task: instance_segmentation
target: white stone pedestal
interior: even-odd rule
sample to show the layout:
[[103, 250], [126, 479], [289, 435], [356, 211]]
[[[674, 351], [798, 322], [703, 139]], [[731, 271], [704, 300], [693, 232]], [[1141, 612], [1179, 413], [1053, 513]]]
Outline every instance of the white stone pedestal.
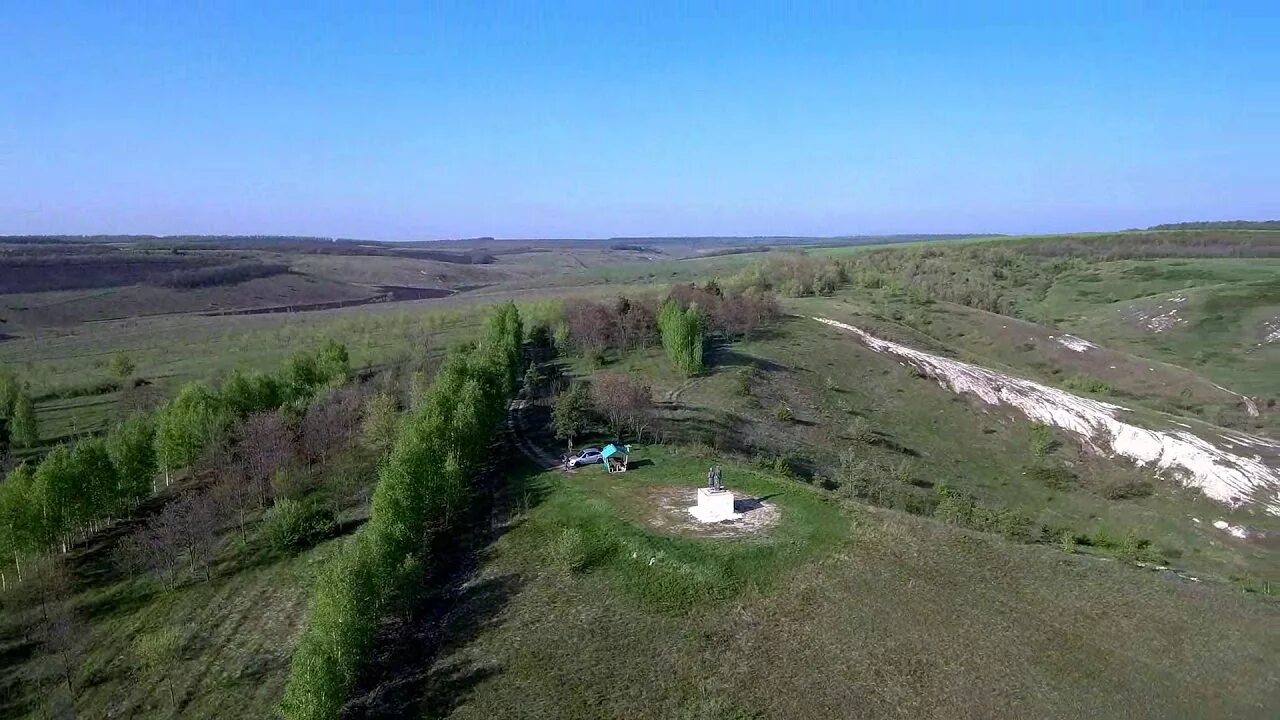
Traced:
[[717, 492], [704, 487], [698, 489], [696, 506], [689, 508], [689, 512], [700, 522], [710, 523], [736, 519], [740, 516], [734, 512], [734, 496], [730, 491], [723, 489]]

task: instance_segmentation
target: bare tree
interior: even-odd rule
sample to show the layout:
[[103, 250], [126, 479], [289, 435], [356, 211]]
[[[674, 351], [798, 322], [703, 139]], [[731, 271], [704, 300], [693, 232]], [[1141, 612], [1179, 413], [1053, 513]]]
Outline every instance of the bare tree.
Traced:
[[87, 652], [89, 631], [89, 627], [75, 611], [70, 600], [63, 600], [54, 604], [48, 619], [42, 629], [42, 642], [45, 653], [45, 660], [49, 668], [48, 677], [64, 684], [73, 704], [76, 696], [75, 678], [83, 664]]
[[39, 609], [41, 623], [49, 622], [56, 606], [72, 594], [74, 583], [74, 576], [61, 555], [48, 554], [37, 557], [28, 568], [28, 580], [14, 589], [20, 591], [23, 596], [20, 601], [25, 600], [25, 604]]
[[185, 558], [187, 567], [194, 573], [204, 574], [206, 580], [211, 578], [212, 563], [221, 542], [221, 531], [226, 507], [213, 492], [206, 492], [184, 496], [169, 503], [142, 528], [123, 539], [115, 551], [114, 560], [121, 569], [132, 576], [153, 573], [157, 574], [168, 588], [176, 587], [181, 576]]
[[218, 427], [209, 438], [196, 461], [193, 470], [197, 476], [206, 476], [221, 477], [232, 471], [235, 466], [234, 439], [230, 432]]
[[209, 494], [201, 493], [178, 501], [177, 516], [181, 523], [182, 544], [185, 550], [192, 571], [202, 573], [207, 581], [212, 578], [212, 563], [221, 542], [221, 533], [222, 519], [217, 502]]
[[145, 526], [123, 539], [117, 549], [115, 556], [117, 564], [124, 570], [132, 575], [156, 572], [168, 588], [176, 587], [182, 566], [181, 559], [183, 546], [182, 511], [181, 501], [173, 501], [166, 505], [159, 514], [151, 518]]
[[[241, 461], [240, 472], [245, 490], [256, 497], [259, 506], [264, 506], [269, 499], [272, 478], [276, 472], [293, 460], [296, 453], [293, 430], [286, 416], [278, 410], [250, 415], [237, 427], [237, 453]], [[234, 481], [234, 475], [224, 476], [224, 481]]]
[[629, 430], [640, 440], [651, 419], [653, 404], [651, 387], [645, 382], [625, 373], [606, 371], [596, 373], [592, 378], [590, 391], [593, 403], [598, 413], [605, 417], [611, 430], [620, 437], [624, 431]]
[[361, 396], [354, 388], [342, 388], [331, 392], [308, 408], [301, 423], [300, 440], [303, 454], [309, 463], [327, 462], [331, 452], [348, 445], [356, 434], [360, 416]]

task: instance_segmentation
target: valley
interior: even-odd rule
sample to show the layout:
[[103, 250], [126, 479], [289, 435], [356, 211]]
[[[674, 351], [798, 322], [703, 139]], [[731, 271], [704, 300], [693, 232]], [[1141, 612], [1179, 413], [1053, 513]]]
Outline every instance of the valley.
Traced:
[[[770, 239], [471, 240], [430, 244], [247, 238], [0, 240], [0, 360], [8, 392], [30, 404], [36, 436], [9, 434], [0, 504], [6, 562], [0, 642], [0, 717], [46, 717], [71, 707], [83, 717], [699, 717], [1169, 717], [1190, 706], [1209, 716], [1260, 717], [1275, 707], [1280, 521], [1280, 231], [1206, 228], [1046, 237]], [[716, 465], [729, 488], [773, 513], [753, 531], [694, 527], [679, 511]], [[559, 467], [562, 452], [614, 443], [631, 447], [627, 472]], [[66, 501], [84, 493], [58, 527], [39, 523], [28, 496]], [[77, 271], [23, 275], [67, 258]], [[16, 399], [6, 409], [7, 427], [20, 424]], [[142, 455], [125, 472], [121, 447]]]

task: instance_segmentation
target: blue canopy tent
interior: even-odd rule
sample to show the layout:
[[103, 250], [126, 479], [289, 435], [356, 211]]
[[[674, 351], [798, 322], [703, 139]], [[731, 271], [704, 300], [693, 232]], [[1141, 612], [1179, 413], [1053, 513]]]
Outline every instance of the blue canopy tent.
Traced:
[[611, 473], [616, 472], [626, 472], [629, 454], [629, 445], [619, 446], [613, 444], [609, 444], [602, 450], [602, 457], [606, 471]]

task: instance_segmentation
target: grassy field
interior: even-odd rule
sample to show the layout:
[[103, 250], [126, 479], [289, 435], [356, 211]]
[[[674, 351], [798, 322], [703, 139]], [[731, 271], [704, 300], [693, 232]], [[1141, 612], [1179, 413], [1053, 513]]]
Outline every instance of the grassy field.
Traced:
[[[1173, 715], [1258, 716], [1274, 706], [1276, 636], [1253, 631], [1275, 621], [1275, 609], [1221, 588], [1199, 586], [1048, 548], [1019, 546], [904, 515], [835, 503], [807, 487], [726, 464], [725, 481], [732, 487], [773, 495], [783, 515], [769, 537], [745, 540], [684, 538], [655, 533], [636, 518], [635, 506], [649, 486], [699, 485], [704, 466], [721, 458], [650, 447], [637, 457], [651, 461], [619, 477], [592, 472], [537, 474], [524, 481], [546, 495], [499, 543], [475, 584], [514, 589], [475, 607], [461, 606], [452, 613], [458, 631], [431, 673], [435, 681], [422, 709], [422, 717], [634, 718], [933, 717], [1167, 717]], [[575, 529], [585, 561], [567, 564], [555, 549]]]

